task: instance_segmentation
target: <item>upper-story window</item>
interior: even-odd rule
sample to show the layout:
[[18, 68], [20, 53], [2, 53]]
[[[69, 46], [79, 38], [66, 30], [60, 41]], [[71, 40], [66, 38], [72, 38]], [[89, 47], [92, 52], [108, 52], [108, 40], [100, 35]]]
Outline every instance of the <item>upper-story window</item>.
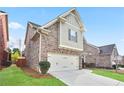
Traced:
[[68, 39], [72, 41], [77, 42], [77, 32], [74, 31], [70, 29], [68, 31]]

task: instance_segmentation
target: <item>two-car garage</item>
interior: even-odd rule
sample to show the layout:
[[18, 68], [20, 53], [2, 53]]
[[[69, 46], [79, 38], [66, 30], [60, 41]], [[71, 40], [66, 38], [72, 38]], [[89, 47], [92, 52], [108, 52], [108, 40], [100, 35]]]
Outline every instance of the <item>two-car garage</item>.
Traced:
[[75, 70], [79, 69], [79, 56], [69, 55], [62, 54], [48, 53], [48, 60], [51, 64], [51, 66], [49, 70], [50, 71], [57, 71], [70, 70]]

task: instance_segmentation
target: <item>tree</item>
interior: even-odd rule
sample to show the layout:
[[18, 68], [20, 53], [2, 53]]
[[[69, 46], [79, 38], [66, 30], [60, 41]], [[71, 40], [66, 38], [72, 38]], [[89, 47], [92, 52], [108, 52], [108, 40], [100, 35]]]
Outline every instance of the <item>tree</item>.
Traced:
[[16, 62], [21, 55], [20, 50], [18, 48], [14, 48], [12, 52], [11, 57], [13, 62]]
[[17, 48], [13, 48], [13, 53], [18, 52], [20, 54], [21, 54], [19, 49]]

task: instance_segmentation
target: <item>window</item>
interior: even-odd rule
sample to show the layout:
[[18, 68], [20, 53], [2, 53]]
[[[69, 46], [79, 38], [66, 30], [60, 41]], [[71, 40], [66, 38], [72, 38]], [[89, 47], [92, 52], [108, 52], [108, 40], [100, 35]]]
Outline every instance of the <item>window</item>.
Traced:
[[77, 32], [74, 31], [70, 29], [68, 31], [68, 39], [72, 41], [77, 42]]

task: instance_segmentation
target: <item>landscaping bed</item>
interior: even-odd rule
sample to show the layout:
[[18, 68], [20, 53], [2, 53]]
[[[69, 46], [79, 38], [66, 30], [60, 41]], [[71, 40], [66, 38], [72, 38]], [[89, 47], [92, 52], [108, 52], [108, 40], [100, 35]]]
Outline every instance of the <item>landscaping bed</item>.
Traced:
[[44, 75], [39, 73], [32, 69], [28, 67], [22, 67], [21, 69], [28, 75], [35, 78], [53, 78], [53, 76], [48, 73], [49, 74], [44, 74]]
[[[65, 84], [61, 81], [58, 79], [54, 77], [49, 74], [43, 76], [34, 71], [34, 72], [27, 68], [28, 69], [24, 68], [21, 69], [19, 68], [14, 65], [11, 66], [7, 68], [2, 69], [0, 72], [0, 86], [65, 86]], [[31, 73], [29, 72], [33, 72], [33, 74]]]

